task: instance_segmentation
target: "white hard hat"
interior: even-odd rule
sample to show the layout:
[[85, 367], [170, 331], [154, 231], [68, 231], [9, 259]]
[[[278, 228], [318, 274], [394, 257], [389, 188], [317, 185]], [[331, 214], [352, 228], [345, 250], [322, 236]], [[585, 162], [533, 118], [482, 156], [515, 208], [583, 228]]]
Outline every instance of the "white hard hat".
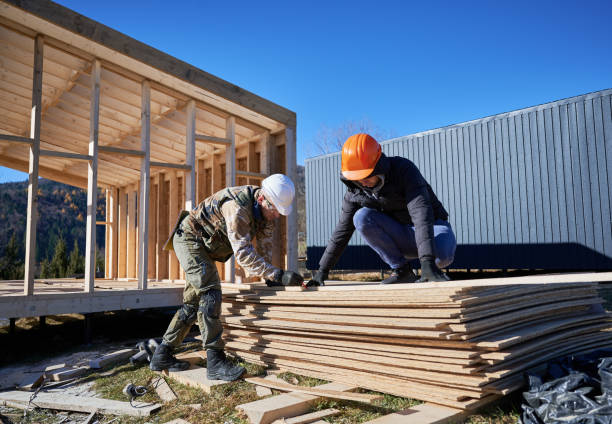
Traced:
[[281, 214], [286, 216], [290, 214], [292, 210], [292, 205], [295, 194], [295, 190], [294, 185], [290, 178], [283, 174], [274, 174], [267, 177], [262, 181], [262, 189], [265, 197], [279, 212]]

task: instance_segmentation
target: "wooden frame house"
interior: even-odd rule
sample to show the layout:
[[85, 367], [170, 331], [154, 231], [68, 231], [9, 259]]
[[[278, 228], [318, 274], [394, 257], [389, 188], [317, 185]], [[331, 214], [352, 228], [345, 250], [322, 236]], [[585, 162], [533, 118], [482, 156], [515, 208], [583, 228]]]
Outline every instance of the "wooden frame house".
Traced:
[[[25, 273], [23, 296], [15, 297], [20, 288], [16, 282], [0, 292], [0, 316], [12, 317], [160, 306], [180, 303], [181, 271], [175, 255], [161, 249], [181, 209], [190, 209], [210, 194], [226, 186], [258, 183], [270, 173], [282, 172], [296, 180], [296, 117], [295, 113], [48, 0], [0, 0], [0, 165], [29, 173]], [[34, 281], [38, 184], [38, 176], [88, 189], [88, 201], [85, 279], [77, 284], [64, 282], [69, 292], [49, 300], [56, 292], [43, 294]], [[280, 222], [272, 261], [282, 268], [297, 269], [297, 217], [295, 212]], [[98, 224], [106, 227], [105, 280], [95, 280], [95, 228]], [[105, 190], [107, 217], [105, 222], [96, 221], [96, 190]], [[240, 272], [232, 259], [219, 269], [225, 281], [239, 281]], [[110, 281], [124, 289], [120, 295], [109, 290], [93, 289]]]

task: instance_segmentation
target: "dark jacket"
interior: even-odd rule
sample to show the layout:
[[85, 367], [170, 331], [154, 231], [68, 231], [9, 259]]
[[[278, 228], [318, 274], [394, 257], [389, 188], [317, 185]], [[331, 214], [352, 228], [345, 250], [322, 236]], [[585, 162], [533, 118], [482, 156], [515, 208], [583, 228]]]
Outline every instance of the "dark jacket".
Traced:
[[433, 228], [434, 221], [439, 219], [448, 220], [448, 214], [429, 185], [413, 162], [403, 157], [387, 157], [383, 153], [371, 175], [384, 175], [384, 184], [377, 194], [377, 198], [367, 194], [364, 188], [357, 183], [341, 177], [342, 182], [349, 188], [344, 196], [340, 219], [319, 263], [319, 270], [330, 270], [336, 264], [354, 232], [353, 215], [362, 207], [372, 208], [385, 213], [403, 224], [414, 225], [417, 246], [420, 260], [426, 257], [434, 259]]

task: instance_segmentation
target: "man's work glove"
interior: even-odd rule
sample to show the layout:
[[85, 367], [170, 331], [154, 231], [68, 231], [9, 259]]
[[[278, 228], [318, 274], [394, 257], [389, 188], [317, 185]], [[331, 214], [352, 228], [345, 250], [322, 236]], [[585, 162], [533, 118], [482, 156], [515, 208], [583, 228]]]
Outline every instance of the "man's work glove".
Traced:
[[266, 285], [269, 287], [292, 286], [300, 286], [304, 280], [302, 276], [298, 273], [291, 271], [281, 271], [275, 275], [275, 280], [265, 280]]
[[421, 260], [421, 278], [416, 282], [438, 282], [447, 281], [451, 280], [436, 266], [434, 258], [425, 258]]
[[324, 286], [325, 284], [325, 280], [329, 278], [329, 271], [319, 270], [314, 273], [312, 279], [305, 283], [303, 283], [303, 287], [313, 287]]

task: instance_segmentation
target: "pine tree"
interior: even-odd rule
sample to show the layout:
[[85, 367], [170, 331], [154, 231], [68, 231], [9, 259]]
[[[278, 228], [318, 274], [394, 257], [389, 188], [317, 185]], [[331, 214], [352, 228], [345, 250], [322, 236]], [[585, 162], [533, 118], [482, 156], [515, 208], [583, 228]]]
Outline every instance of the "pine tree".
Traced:
[[50, 278], [51, 276], [51, 272], [50, 265], [49, 261], [45, 258], [41, 263], [41, 267], [40, 278]]
[[64, 238], [61, 234], [55, 246], [54, 254], [50, 264], [52, 278], [60, 278], [65, 277], [68, 264], [67, 252], [66, 245]]
[[20, 257], [19, 248], [16, 241], [16, 235], [13, 233], [6, 247], [5, 256], [0, 259], [0, 279], [7, 280], [14, 280], [23, 278], [23, 262]]
[[74, 241], [74, 246], [69, 258], [66, 276], [73, 276], [85, 273], [84, 272], [84, 257], [80, 255], [80, 253], [77, 241]]

